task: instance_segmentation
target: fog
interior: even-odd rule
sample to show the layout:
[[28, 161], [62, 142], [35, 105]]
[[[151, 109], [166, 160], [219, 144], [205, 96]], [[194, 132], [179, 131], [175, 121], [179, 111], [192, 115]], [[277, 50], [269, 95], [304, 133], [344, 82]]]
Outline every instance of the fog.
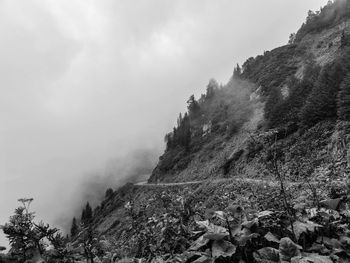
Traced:
[[[251, 0], [247, 1], [229, 0], [141, 0], [137, 1], [117, 0], [25, 0], [0, 0], [0, 176], [0, 224], [6, 222], [18, 204], [17, 199], [23, 197], [34, 197], [32, 209], [36, 211], [38, 218], [56, 226], [66, 228], [72, 218], [87, 200], [95, 203], [108, 187], [114, 188], [151, 170], [164, 148], [163, 140], [165, 133], [171, 129], [179, 112], [186, 109], [186, 100], [192, 94], [199, 96], [212, 76], [224, 84], [231, 76], [233, 67], [247, 58], [287, 43], [289, 34], [295, 31], [305, 19], [308, 9], [315, 10], [325, 4], [327, 0]], [[0, 233], [0, 246], [6, 242]]]

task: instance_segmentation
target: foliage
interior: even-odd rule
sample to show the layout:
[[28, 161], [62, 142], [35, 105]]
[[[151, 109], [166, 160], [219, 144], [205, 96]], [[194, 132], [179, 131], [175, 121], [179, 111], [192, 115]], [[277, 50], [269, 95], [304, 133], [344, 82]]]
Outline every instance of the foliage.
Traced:
[[105, 196], [106, 199], [110, 198], [113, 194], [114, 192], [112, 188], [108, 188], [106, 191]]
[[344, 48], [350, 45], [350, 35], [346, 33], [345, 32], [345, 31], [342, 32], [341, 41], [341, 47]]
[[238, 63], [234, 69], [233, 73], [233, 77], [238, 78], [241, 76], [242, 72], [241, 67], [239, 65]]
[[[312, 195], [296, 199], [301, 191], [300, 186], [291, 189], [286, 182], [285, 188], [296, 196], [291, 196], [289, 201], [295, 211], [295, 216], [291, 217], [285, 209], [284, 205], [274, 206], [272, 202], [281, 202], [280, 188], [268, 187], [258, 184], [254, 190], [251, 184], [237, 183], [234, 193], [216, 192], [215, 199], [211, 188], [205, 187], [205, 192], [183, 190], [181, 195], [177, 189], [157, 191], [149, 195], [146, 202], [140, 204], [135, 200], [126, 203], [125, 208], [131, 224], [127, 231], [123, 233], [122, 244], [117, 247], [124, 247], [124, 252], [118, 250], [119, 259], [124, 256], [140, 258], [146, 262], [210, 262], [240, 262], [332, 262], [328, 260], [337, 258], [337, 262], [345, 262], [350, 259], [347, 243], [350, 238], [350, 232], [346, 230], [349, 226], [350, 221], [348, 192], [344, 192], [341, 197], [336, 200], [328, 199], [321, 201], [321, 207], [314, 206], [310, 199]], [[221, 186], [212, 186], [226, 192], [225, 183]], [[339, 202], [347, 202], [346, 206], [342, 206]], [[270, 210], [260, 210], [267, 206]]]
[[246, 60], [242, 66], [242, 72], [241, 77], [249, 80], [253, 82], [262, 87], [262, 90], [264, 94], [271, 88], [274, 87], [279, 87], [283, 85], [287, 79], [295, 74], [297, 70], [298, 66], [298, 60], [295, 58], [299, 57], [304, 56], [305, 52], [304, 48], [293, 44], [277, 48], [271, 51], [266, 52], [262, 55], [258, 55], [258, 56], [254, 58], [252, 57]]
[[306, 34], [318, 32], [324, 29], [335, 25], [339, 23], [345, 19], [350, 17], [350, 3], [346, 0], [336, 0], [333, 2], [329, 1], [327, 5], [318, 11], [314, 12], [310, 10], [306, 19], [306, 21], [299, 30], [296, 35], [296, 42], [299, 42]]
[[315, 66], [311, 63], [306, 66], [303, 79], [299, 80], [294, 77], [291, 77], [284, 87], [288, 89], [288, 96], [283, 98], [280, 88], [271, 88], [268, 93], [268, 97], [266, 101], [264, 113], [268, 128], [274, 128], [279, 127], [293, 123], [300, 123], [299, 113], [301, 109], [304, 105], [311, 91], [318, 76], [320, 70], [318, 66]]
[[177, 196], [175, 200], [166, 192], [162, 192], [151, 198], [159, 201], [158, 212], [147, 218], [146, 210], [148, 207], [147, 203], [138, 208], [136, 208], [132, 201], [126, 204], [127, 213], [132, 221], [129, 231], [130, 231], [131, 249], [136, 257], [143, 257], [150, 258], [170, 253], [180, 253], [185, 251], [185, 249], [189, 247], [189, 240], [190, 234], [189, 229], [186, 225], [191, 224], [190, 217], [191, 211], [188, 207], [187, 202], [181, 196]]
[[70, 233], [72, 238], [76, 236], [77, 235], [79, 230], [78, 228], [78, 224], [76, 219], [75, 216], [72, 220], [72, 223]]
[[350, 73], [344, 80], [340, 86], [340, 89], [337, 96], [337, 111], [338, 119], [344, 121], [349, 121], [350, 119]]
[[[29, 212], [29, 207], [33, 199], [22, 198], [18, 200], [23, 204], [15, 210], [15, 214], [11, 216], [9, 221], [3, 228], [4, 233], [9, 240], [10, 246], [11, 244], [10, 254], [16, 258], [18, 262], [24, 262], [32, 258], [40, 258], [50, 254], [53, 251], [57, 258], [61, 258], [60, 262], [64, 262], [63, 258], [69, 254], [64, 251], [66, 240], [61, 235], [56, 228], [52, 228], [47, 224], [41, 222], [37, 224], [33, 221], [35, 217], [34, 212]], [[47, 250], [49, 245], [54, 246], [52, 251]]]
[[177, 122], [177, 127], [174, 127], [173, 131], [172, 133], [168, 133], [165, 137], [165, 141], [167, 145], [167, 149], [173, 149], [177, 147], [183, 147], [187, 150], [188, 150], [191, 142], [191, 128], [189, 115], [186, 112], [183, 118], [181, 113], [180, 112]]
[[92, 209], [89, 203], [90, 202], [87, 202], [85, 207], [82, 212], [81, 219], [81, 223], [85, 226], [86, 226], [90, 224], [92, 220]]
[[188, 113], [190, 118], [196, 118], [200, 113], [200, 106], [198, 102], [196, 100], [194, 96], [195, 95], [191, 95], [187, 102], [188, 107], [187, 105]]
[[98, 257], [96, 258], [102, 257], [105, 253], [99, 234], [93, 228], [91, 225], [89, 225], [83, 229], [82, 230], [78, 235], [76, 239], [73, 244], [74, 245], [79, 247], [80, 249], [80, 254], [84, 256], [88, 263], [93, 263], [95, 258]]
[[337, 111], [336, 104], [336, 100], [337, 94], [339, 90], [340, 85], [347, 74], [350, 70], [349, 66], [347, 61], [348, 57], [344, 59], [344, 57], [326, 66], [322, 71], [304, 106], [301, 111], [301, 120], [303, 124], [308, 126], [313, 125], [318, 122], [325, 119], [330, 118], [336, 117]]

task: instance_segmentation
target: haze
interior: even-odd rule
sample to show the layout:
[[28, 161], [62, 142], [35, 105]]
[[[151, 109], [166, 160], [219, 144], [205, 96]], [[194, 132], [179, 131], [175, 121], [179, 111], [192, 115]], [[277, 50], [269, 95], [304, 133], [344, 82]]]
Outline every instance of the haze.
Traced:
[[[17, 199], [21, 197], [34, 197], [33, 207], [38, 218], [60, 227], [67, 228], [71, 219], [87, 199], [94, 203], [107, 187], [115, 188], [132, 176], [148, 172], [155, 164], [164, 147], [163, 140], [165, 133], [171, 129], [179, 112], [186, 109], [186, 99], [192, 94], [199, 96], [212, 76], [224, 84], [229, 79], [235, 64], [244, 62], [247, 58], [287, 43], [289, 34], [296, 31], [304, 20], [309, 9], [318, 10], [327, 0], [251, 0], [247, 1], [229, 0], [142, 0], [138, 1], [40, 0], [0, 0], [0, 7], [0, 198], [0, 224], [5, 223], [18, 205]], [[1, 232], [0, 245], [6, 244]]]

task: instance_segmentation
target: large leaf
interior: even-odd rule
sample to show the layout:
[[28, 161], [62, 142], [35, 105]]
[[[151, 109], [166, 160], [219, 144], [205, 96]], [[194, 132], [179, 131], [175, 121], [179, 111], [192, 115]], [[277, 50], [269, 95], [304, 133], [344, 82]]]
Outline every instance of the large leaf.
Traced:
[[337, 239], [334, 238], [324, 237], [319, 236], [317, 239], [317, 243], [322, 243], [326, 245], [328, 247], [336, 248], [340, 249], [342, 246], [341, 242]]
[[[294, 233], [296, 236], [297, 240], [299, 240], [301, 234], [303, 233], [307, 233], [308, 231], [313, 232], [319, 227], [322, 227], [322, 225], [317, 224], [311, 221], [307, 221], [303, 222], [299, 221], [295, 221], [293, 224]], [[291, 230], [290, 226], [289, 229], [290, 230]]]
[[341, 198], [336, 198], [338, 199], [334, 199], [324, 200], [320, 202], [321, 205], [328, 209], [337, 210], [339, 207], [340, 201], [341, 203]]
[[214, 240], [221, 239], [229, 234], [226, 228], [220, 226], [214, 225], [215, 224], [209, 222], [209, 220], [205, 220], [207, 221], [196, 221], [197, 224], [201, 227], [206, 229], [207, 231], [208, 232], [204, 235], [205, 237], [206, 238]]
[[199, 237], [196, 241], [195, 240], [189, 249], [190, 250], [197, 250], [208, 244], [210, 240], [206, 238], [203, 237], [205, 236], [203, 236]]
[[247, 221], [243, 223], [242, 224], [243, 227], [249, 229], [250, 229], [254, 226], [258, 226], [259, 222], [260, 221], [256, 218], [250, 221]]
[[[156, 257], [152, 259], [151, 263], [164, 263], [164, 262], [163, 258], [159, 256], [160, 257]], [[131, 261], [126, 261], [125, 263], [131, 262], [130, 263], [134, 261], [129, 262]], [[120, 263], [122, 262], [117, 262]]]
[[203, 256], [205, 255], [202, 256], [196, 260], [191, 263], [213, 263], [214, 261], [214, 259], [207, 256]]
[[272, 263], [279, 262], [279, 250], [270, 247], [267, 247], [260, 249], [253, 253], [253, 256], [255, 260], [259, 263]]
[[278, 238], [270, 232], [268, 232], [264, 237], [267, 241], [271, 242], [278, 243], [280, 242]]
[[210, 224], [209, 221], [210, 220], [207, 220], [203, 221], [196, 221], [197, 224], [202, 228], [208, 229]]
[[204, 233], [204, 238], [205, 238], [209, 240], [221, 240], [225, 238], [225, 237], [229, 235], [227, 232], [209, 232], [205, 234]]
[[220, 240], [224, 238], [229, 235], [229, 234], [226, 228], [212, 224], [210, 224], [207, 229], [207, 233], [204, 234], [203, 237], [210, 240]]
[[236, 217], [242, 215], [244, 213], [244, 209], [240, 206], [238, 205], [231, 205], [227, 208], [227, 212], [228, 210], [230, 214], [231, 212], [231, 215]]
[[257, 216], [259, 217], [257, 218], [260, 218], [272, 215], [274, 212], [266, 210], [266, 211], [259, 212]]
[[226, 220], [227, 215], [222, 211], [215, 211], [214, 214], [214, 216], [224, 221]]
[[279, 250], [279, 254], [281, 263], [290, 262], [293, 257], [300, 256], [301, 253], [300, 252], [301, 247], [293, 242], [290, 238], [286, 237], [280, 240]]
[[323, 256], [316, 254], [310, 254], [306, 257], [298, 256], [291, 259], [291, 263], [333, 263], [333, 262], [329, 256]]
[[258, 233], [252, 233], [249, 229], [245, 228], [244, 229], [235, 235], [235, 238], [238, 242], [240, 246], [245, 246], [247, 242], [254, 238], [260, 237]]
[[212, 257], [215, 259], [221, 257], [231, 257], [236, 251], [236, 246], [235, 246], [229, 242], [224, 240], [217, 240], [213, 242], [212, 247]]

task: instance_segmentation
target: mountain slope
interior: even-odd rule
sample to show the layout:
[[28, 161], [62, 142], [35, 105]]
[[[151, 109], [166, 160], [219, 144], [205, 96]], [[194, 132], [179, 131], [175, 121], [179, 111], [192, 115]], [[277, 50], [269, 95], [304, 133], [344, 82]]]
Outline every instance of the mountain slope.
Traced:
[[[241, 66], [235, 68], [231, 80], [222, 87], [214, 80], [210, 81], [204, 94], [197, 100], [192, 96], [188, 99], [188, 112], [179, 115], [176, 127], [165, 136], [166, 149], [149, 179], [149, 183], [156, 184], [147, 186], [127, 184], [107, 197], [94, 211], [93, 226], [100, 233], [112, 239], [120, 257], [127, 256], [150, 259], [159, 256], [173, 260], [175, 254], [183, 256], [187, 262], [208, 258], [206, 245], [200, 246], [204, 250], [194, 255], [187, 250], [196, 243], [193, 232], [202, 233], [195, 224], [207, 219], [217, 224], [225, 214], [232, 215], [232, 205], [242, 207], [256, 216], [258, 211], [269, 209], [274, 216], [265, 222], [259, 218], [255, 218], [262, 227], [260, 232], [243, 225], [241, 229], [248, 229], [259, 236], [272, 232], [280, 239], [289, 237], [305, 249], [310, 249], [317, 235], [306, 236], [310, 232], [315, 233], [315, 222], [301, 220], [298, 215], [320, 206], [321, 199], [340, 199], [347, 202], [348, 193], [350, 125], [344, 114], [350, 106], [347, 95], [350, 88], [346, 81], [350, 72], [350, 10], [348, 1], [340, 0], [330, 3], [318, 12], [309, 14], [306, 22], [290, 40], [289, 44], [249, 59]], [[268, 246], [277, 247], [261, 238], [256, 244], [248, 236], [243, 245], [232, 237], [225, 236], [225, 242], [230, 242], [236, 246], [236, 256], [247, 262], [259, 262], [253, 252]], [[329, 238], [340, 239], [340, 234], [322, 233]], [[323, 252], [330, 261], [329, 255], [339, 256], [328, 246], [333, 252]], [[166, 183], [199, 181], [192, 184], [166, 184]], [[293, 222], [299, 230], [296, 235], [293, 229]], [[304, 230], [300, 231], [300, 224], [304, 224]], [[214, 211], [221, 211], [218, 216]], [[220, 225], [225, 228], [225, 222]]]

